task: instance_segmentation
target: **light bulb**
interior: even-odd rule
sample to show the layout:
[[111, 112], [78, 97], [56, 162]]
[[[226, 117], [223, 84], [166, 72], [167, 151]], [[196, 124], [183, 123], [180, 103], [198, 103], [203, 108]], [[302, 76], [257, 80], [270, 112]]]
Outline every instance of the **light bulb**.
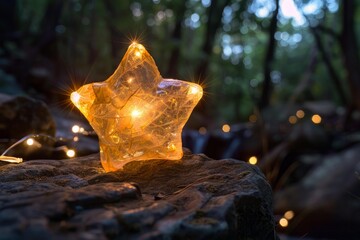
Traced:
[[75, 104], [78, 103], [81, 97], [79, 93], [75, 91], [76, 92], [71, 93], [70, 97], [71, 101]]
[[290, 210], [286, 212], [285, 212], [284, 216], [287, 220], [291, 220], [294, 216], [294, 212]]
[[284, 218], [281, 218], [279, 221], [280, 226], [284, 227], [284, 228], [288, 226], [288, 220]]
[[320, 115], [316, 114], [312, 116], [312, 122], [315, 124], [317, 124], [321, 123], [322, 120]]
[[305, 115], [304, 111], [303, 110], [299, 110], [296, 112], [296, 116], [299, 118], [303, 118]]
[[134, 118], [140, 117], [141, 116], [141, 112], [139, 110], [135, 109], [131, 112], [131, 116]]
[[135, 54], [136, 57], [141, 57], [141, 55], [142, 55], [140, 51], [136, 51]]
[[191, 86], [189, 89], [189, 92], [187, 93], [192, 94], [196, 94], [200, 93], [201, 89], [199, 87], [195, 86]]
[[231, 129], [229, 125], [228, 124], [224, 124], [222, 127], [223, 132], [227, 133], [230, 132]]
[[29, 138], [28, 140], [27, 138], [26, 144], [30, 146], [32, 146], [34, 143], [34, 139], [33, 138]]
[[73, 149], [69, 149], [66, 151], [66, 155], [71, 158], [75, 156], [76, 154], [74, 150]]
[[74, 133], [78, 133], [80, 131], [80, 127], [78, 125], [74, 125], [72, 128], [72, 132]]
[[257, 162], [257, 157], [255, 156], [253, 156], [249, 158], [249, 163], [253, 165], [255, 165]]

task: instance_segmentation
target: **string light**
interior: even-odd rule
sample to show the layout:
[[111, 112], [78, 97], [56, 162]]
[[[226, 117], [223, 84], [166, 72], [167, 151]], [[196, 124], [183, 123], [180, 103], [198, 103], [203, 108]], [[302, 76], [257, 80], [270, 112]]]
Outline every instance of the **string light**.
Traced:
[[32, 146], [34, 143], [34, 139], [32, 138], [30, 138], [26, 140], [26, 144], [30, 146]]
[[299, 109], [296, 113], [296, 116], [301, 119], [301, 117], [302, 119], [305, 115], [304, 111], [300, 109], [300, 111]]
[[[19, 163], [23, 162], [23, 159], [21, 158], [10, 156], [6, 156], [7, 153], [12, 149], [20, 144], [21, 144], [24, 142], [29, 146], [33, 146], [35, 142], [34, 138], [39, 137], [44, 137], [52, 139], [54, 139], [54, 138], [48, 135], [44, 134], [32, 134], [22, 138], [13, 144], [9, 147], [1, 154], [0, 159], [2, 161], [13, 163]], [[38, 144], [38, 146], [41, 146], [41, 144]]]
[[222, 131], [226, 133], [230, 132], [231, 128], [230, 129], [230, 125], [226, 124], [225, 123], [222, 127]]
[[130, 76], [127, 80], [127, 81], [129, 84], [133, 82], [133, 78], [131, 77]]
[[290, 124], [294, 124], [298, 121], [297, 120], [296, 116], [292, 116], [294, 115], [290, 116], [288, 120]]
[[141, 116], [141, 112], [139, 110], [135, 109], [131, 112], [131, 116], [134, 118], [138, 118], [137, 117]]
[[312, 117], [312, 121], [314, 124], [318, 124], [321, 123], [322, 119], [320, 115], [316, 114], [315, 113]]
[[279, 221], [280, 226], [284, 228], [286, 228], [288, 225], [288, 220], [284, 218], [281, 218]]
[[253, 114], [249, 116], [249, 120], [250, 122], [255, 123], [257, 120], [257, 116], [254, 114]]
[[72, 132], [75, 133], [79, 133], [80, 131], [80, 127], [78, 125], [74, 125], [72, 128]]
[[[24, 137], [17, 141], [5, 150], [0, 156], [0, 161], [3, 161], [11, 163], [19, 163], [23, 162], [23, 158], [16, 157], [12, 156], [6, 156], [7, 153], [14, 148], [19, 145], [23, 143], [24, 143], [29, 147], [33, 147], [35, 146], [39, 148], [43, 145], [34, 139], [41, 137], [49, 139], [55, 142], [60, 141], [64, 141], [64, 138], [60, 137], [61, 138], [56, 138], [49, 135], [43, 134], [31, 134]], [[71, 158], [75, 156], [77, 152], [73, 149], [69, 149], [65, 146], [61, 146], [53, 149], [58, 150], [63, 150], [66, 154], [67, 156]], [[83, 128], [78, 126], [79, 125], [74, 125], [71, 130], [75, 133], [80, 133], [84, 135], [90, 135], [94, 134], [93, 132], [89, 132], [87, 131]], [[75, 136], [71, 139], [75, 142], [79, 141], [79, 136]]]
[[44, 134], [30, 134], [32, 135], [28, 135], [22, 138], [13, 144], [3, 152], [1, 156], [6, 156], [7, 153], [12, 149], [20, 144], [21, 144], [26, 141], [26, 144], [30, 146], [32, 146], [35, 142], [34, 140], [27, 142], [27, 140], [39, 137], [44, 137], [52, 139], [56, 139], [48, 135]]
[[135, 54], [136, 57], [141, 57], [141, 55], [142, 55], [140, 51], [136, 51]]
[[257, 157], [255, 156], [251, 156], [249, 159], [249, 163], [253, 165], [255, 165], [257, 162]]
[[200, 127], [199, 130], [198, 130], [201, 135], [205, 135], [207, 133], [207, 129], [204, 127]]
[[69, 149], [66, 151], [66, 155], [70, 158], [73, 158], [76, 154], [74, 150], [73, 149]]
[[294, 216], [294, 212], [290, 210], [284, 213], [284, 217], [288, 220], [291, 220]]
[[78, 134], [76, 133], [80, 133], [84, 135], [89, 135], [89, 132], [84, 129], [85, 128], [78, 126], [80, 125], [74, 125], [72, 128], [72, 132]]

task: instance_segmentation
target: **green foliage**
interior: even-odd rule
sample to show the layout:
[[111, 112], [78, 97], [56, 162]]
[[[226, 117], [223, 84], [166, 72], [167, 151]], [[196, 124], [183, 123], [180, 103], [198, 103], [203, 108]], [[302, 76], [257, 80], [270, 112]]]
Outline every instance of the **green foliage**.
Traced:
[[[136, 39], [146, 46], [157, 62], [160, 72], [166, 77], [179, 78], [194, 81], [203, 81], [206, 93], [207, 114], [220, 122], [246, 120], [253, 112], [260, 98], [263, 78], [265, 56], [269, 38], [268, 31], [271, 16], [275, 6], [273, 1], [244, 1], [230, 0], [224, 9], [220, 9], [221, 1], [212, 7], [215, 1], [185, 0], [172, 1], [162, 0], [127, 0], [121, 1], [69, 0], [63, 2], [60, 19], [55, 27], [56, 39], [55, 45], [58, 59], [51, 59], [59, 66], [57, 72], [63, 72], [64, 76], [74, 71], [81, 76], [88, 76], [87, 81], [100, 81], [112, 74], [131, 40]], [[315, 10], [304, 13], [307, 18], [300, 24], [283, 14], [281, 9], [278, 19], [278, 28], [275, 37], [277, 41], [275, 59], [271, 66], [273, 86], [271, 104], [288, 101], [308, 71], [310, 60], [317, 46], [308, 26], [323, 25], [339, 33], [341, 29], [339, 15], [340, 2], [335, 0], [322, 1], [318, 0], [304, 1], [296, 0], [299, 15], [310, 4], [315, 4]], [[25, 37], [19, 46], [9, 41], [5, 45], [8, 50], [20, 55], [30, 46], [34, 46], [41, 37], [46, 21], [44, 17], [52, 0], [35, 0], [33, 1], [17, 1], [17, 11], [19, 30]], [[338, 91], [329, 79], [330, 77], [319, 53], [317, 53], [314, 72], [309, 77], [311, 81], [296, 101], [330, 99], [339, 103]], [[331, 36], [323, 34], [322, 39], [342, 80], [346, 77], [343, 68], [339, 46]], [[214, 37], [214, 41], [209, 52], [204, 51], [204, 45], [208, 39], [206, 34], [213, 26], [209, 21], [211, 6], [213, 11], [222, 11], [222, 21]], [[205, 61], [208, 66], [207, 71], [202, 73], [205, 79], [196, 79], [200, 63]], [[176, 66], [172, 66], [171, 57], [178, 49]], [[166, 75], [172, 67], [176, 68], [176, 76]], [[181, 25], [180, 34], [176, 34], [176, 25], [179, 21]], [[359, 8], [356, 14], [356, 23], [360, 21]], [[86, 80], [79, 79], [79, 84]], [[347, 82], [341, 82], [345, 87]], [[359, 37], [360, 31], [356, 31]]]

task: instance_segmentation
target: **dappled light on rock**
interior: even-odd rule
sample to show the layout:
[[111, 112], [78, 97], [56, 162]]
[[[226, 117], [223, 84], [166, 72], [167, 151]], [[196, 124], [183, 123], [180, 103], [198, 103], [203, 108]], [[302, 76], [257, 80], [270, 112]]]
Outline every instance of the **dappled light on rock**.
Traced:
[[160, 74], [152, 57], [141, 44], [133, 43], [129, 47], [123, 59], [114, 74], [105, 81], [88, 84], [83, 86], [71, 94], [71, 100], [79, 110], [83, 113], [99, 136], [101, 157], [102, 164], [106, 171], [112, 171], [122, 168], [124, 164], [134, 160], [165, 159], [172, 160], [179, 160], [183, 156], [181, 137], [182, 130], [193, 109], [201, 98], [203, 93], [202, 87], [194, 83], [171, 79], [163, 79]]

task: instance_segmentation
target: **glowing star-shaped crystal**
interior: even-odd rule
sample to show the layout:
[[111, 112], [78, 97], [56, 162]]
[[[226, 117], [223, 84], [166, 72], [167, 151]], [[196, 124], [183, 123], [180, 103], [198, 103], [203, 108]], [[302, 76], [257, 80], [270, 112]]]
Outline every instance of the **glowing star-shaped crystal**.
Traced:
[[165, 159], [170, 160], [179, 160], [183, 156], [181, 137], [182, 130], [193, 109], [201, 98], [203, 93], [202, 87], [194, 83], [171, 79], [163, 79], [160, 74], [152, 57], [141, 44], [133, 43], [129, 47], [120, 64], [112, 76], [105, 81], [88, 84], [81, 87], [71, 94], [71, 100], [78, 109], [84, 114], [99, 137], [101, 158], [101, 163], [106, 171], [113, 171], [121, 168], [127, 163], [134, 160]]

